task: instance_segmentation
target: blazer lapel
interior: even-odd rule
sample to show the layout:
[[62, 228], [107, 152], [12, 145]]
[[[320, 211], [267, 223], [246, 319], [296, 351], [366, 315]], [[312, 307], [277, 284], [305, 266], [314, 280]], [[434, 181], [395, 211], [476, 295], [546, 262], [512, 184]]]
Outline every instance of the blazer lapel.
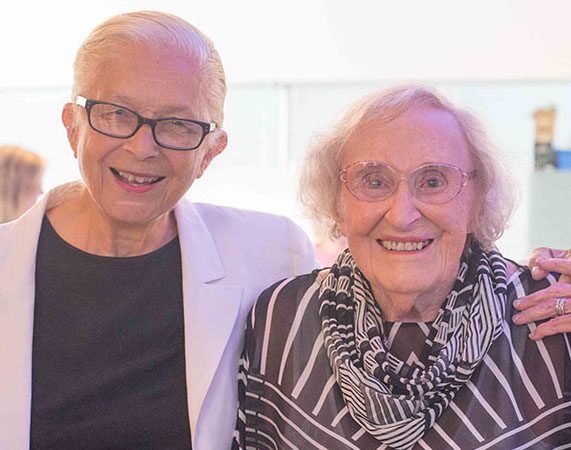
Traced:
[[35, 293], [35, 261], [39, 234], [47, 197], [42, 202], [27, 212], [17, 223], [11, 232], [7, 227], [0, 235], [0, 239], [5, 240], [0, 247], [0, 364], [2, 368], [0, 372], [0, 449], [21, 449], [28, 448], [31, 410], [31, 380], [33, 317]]
[[243, 287], [239, 285], [230, 285], [222, 283], [226, 272], [221, 260], [214, 239], [195, 208], [184, 198], [175, 209], [181, 249], [183, 280], [186, 368], [189, 415], [193, 442], [196, 437], [197, 423], [209, 387], [212, 381], [233, 329], [240, 309]]
[[[175, 209], [179, 232], [182, 262], [185, 333], [185, 348], [189, 418], [194, 441], [196, 434], [196, 427], [206, 395], [232, 332], [240, 308], [243, 286], [224, 284], [225, 270], [210, 232], [194, 208], [187, 200], [183, 199]], [[20, 219], [14, 230], [1, 230], [0, 239], [11, 240], [0, 247], [0, 363], [2, 368], [0, 375], [0, 449], [28, 449], [31, 405], [31, 362], [35, 281], [35, 260], [39, 233], [48, 195]], [[58, 197], [50, 193], [50, 204]]]

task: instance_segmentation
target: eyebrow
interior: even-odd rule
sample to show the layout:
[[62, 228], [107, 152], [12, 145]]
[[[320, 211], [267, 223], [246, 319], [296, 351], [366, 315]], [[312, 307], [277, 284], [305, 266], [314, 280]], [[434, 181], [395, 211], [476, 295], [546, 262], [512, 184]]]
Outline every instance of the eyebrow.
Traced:
[[[180, 115], [180, 118], [184, 118], [195, 119], [196, 113], [193, 109], [188, 106], [174, 104], [172, 105], [166, 105], [157, 110], [154, 111], [158, 117], [172, 117], [176, 115]], [[123, 95], [115, 95], [113, 102], [117, 102], [133, 110], [137, 110], [133, 104], [131, 98]]]

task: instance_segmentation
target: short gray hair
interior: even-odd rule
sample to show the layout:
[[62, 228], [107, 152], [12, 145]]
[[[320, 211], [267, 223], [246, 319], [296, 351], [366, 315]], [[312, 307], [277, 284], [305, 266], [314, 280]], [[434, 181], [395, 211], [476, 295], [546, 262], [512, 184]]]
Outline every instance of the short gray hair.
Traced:
[[503, 234], [513, 211], [516, 197], [513, 181], [508, 173], [496, 148], [492, 143], [482, 121], [472, 112], [454, 105], [433, 89], [427, 86], [418, 84], [409, 84], [374, 93], [359, 100], [352, 105], [341, 120], [327, 133], [320, 137], [309, 149], [304, 162], [300, 179], [300, 199], [308, 216], [320, 227], [327, 230], [332, 237], [338, 237], [338, 204], [341, 186], [339, 173], [346, 152], [351, 151], [350, 144], [352, 138], [364, 127], [369, 126], [374, 122], [389, 122], [405, 112], [420, 106], [429, 106], [446, 111], [455, 117], [465, 138], [474, 161], [478, 176], [479, 188], [477, 193], [479, 197], [475, 204], [478, 210], [474, 216], [472, 237], [485, 249], [492, 249], [496, 240]]
[[102, 61], [112, 55], [117, 47], [129, 43], [137, 43], [156, 48], [177, 49], [185, 53], [195, 62], [198, 69], [201, 88], [204, 97], [200, 100], [210, 115], [208, 119], [216, 122], [218, 126], [222, 126], [224, 115], [223, 109], [226, 92], [225, 74], [220, 57], [211, 40], [199, 30], [181, 18], [171, 14], [153, 11], [138, 11], [114, 16], [99, 25], [90, 33], [77, 52], [74, 64], [74, 79], [72, 94], [74, 98], [89, 83], [97, 76], [97, 68]]

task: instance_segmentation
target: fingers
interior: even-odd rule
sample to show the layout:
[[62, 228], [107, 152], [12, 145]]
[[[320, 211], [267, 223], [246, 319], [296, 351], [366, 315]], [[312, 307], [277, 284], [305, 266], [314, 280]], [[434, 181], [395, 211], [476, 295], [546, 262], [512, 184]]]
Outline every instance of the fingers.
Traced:
[[539, 247], [532, 250], [529, 256], [529, 265], [532, 266], [534, 265], [534, 261], [538, 258], [548, 258], [559, 257], [564, 250], [553, 249], [545, 247]]
[[553, 298], [551, 299], [547, 299], [539, 303], [535, 306], [529, 308], [517, 314], [512, 317], [513, 322], [519, 325], [535, 321], [539, 321], [545, 319], [555, 316], [557, 298]]
[[531, 260], [530, 263], [532, 278], [537, 281], [542, 279], [546, 277], [547, 276], [549, 272], [540, 268], [536, 261], [532, 264]]
[[[530, 334], [530, 338], [534, 340], [542, 339], [543, 337], [563, 332], [571, 332], [571, 284], [558, 282], [546, 289], [521, 298], [514, 301], [514, 308], [520, 311], [512, 317], [514, 323], [520, 325], [535, 321], [540, 321], [546, 319], [551, 319], [542, 323]], [[565, 314], [560, 316], [556, 316], [556, 306], [559, 298], [565, 298], [564, 310]]]
[[[533, 278], [537, 280], [544, 278], [550, 272], [557, 272], [561, 274], [558, 282], [547, 288], [514, 301], [514, 308], [520, 312], [514, 315], [512, 319], [514, 323], [521, 325], [534, 321], [549, 319], [536, 327], [530, 334], [530, 339], [537, 340], [550, 335], [565, 332], [571, 332], [571, 250], [557, 250], [545, 248], [539, 248], [534, 250], [530, 256], [530, 265]], [[556, 316], [556, 307], [558, 298], [566, 298], [565, 315]]]
[[538, 259], [545, 259], [553, 257], [552, 249], [544, 247], [540, 247], [532, 250], [530, 254], [529, 261], [529, 267], [530, 267], [533, 279], [538, 280], [542, 279], [547, 276], [548, 272], [540, 267], [537, 262]]
[[565, 314], [565, 315], [554, 318], [537, 326], [530, 334], [529, 337], [533, 340], [539, 340], [547, 336], [565, 332], [571, 332], [571, 314]]
[[543, 319], [553, 316], [555, 312], [555, 307], [556, 299], [562, 297], [571, 297], [571, 284], [562, 282], [558, 282], [547, 288], [529, 295], [520, 298], [514, 301], [514, 305], [515, 309], [522, 311], [521, 315], [533, 308], [542, 308], [547, 312], [545, 316], [538, 318]]
[[562, 277], [560, 278], [560, 282], [571, 282], [571, 259], [555, 258], [537, 258], [535, 261], [539, 270], [547, 272], [557, 272], [562, 274]]
[[539, 280], [545, 277], [551, 271], [558, 272], [567, 275], [562, 281], [571, 282], [571, 250], [560, 250], [544, 248], [538, 248], [533, 250], [530, 256], [529, 265], [531, 270], [532, 276], [535, 280]]
[[540, 257], [549, 258], [554, 257], [556, 252], [557, 253], [563, 251], [561, 250], [553, 249], [545, 247], [539, 247], [533, 249], [530, 254], [530, 261], [533, 259]]

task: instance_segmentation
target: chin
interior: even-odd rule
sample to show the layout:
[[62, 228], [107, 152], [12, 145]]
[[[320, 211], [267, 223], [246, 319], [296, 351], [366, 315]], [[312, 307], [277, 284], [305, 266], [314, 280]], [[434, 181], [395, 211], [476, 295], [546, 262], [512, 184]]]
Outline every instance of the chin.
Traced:
[[428, 269], [418, 270], [411, 270], [401, 266], [390, 272], [383, 272], [377, 279], [383, 281], [379, 283], [381, 289], [392, 292], [404, 294], [420, 294], [434, 289], [434, 286], [438, 284], [436, 278], [426, 279]]
[[155, 211], [149, 211], [141, 210], [141, 207], [135, 208], [122, 207], [108, 215], [110, 217], [111, 221], [119, 225], [132, 226], [144, 226], [150, 224], [163, 216], [165, 214]]

